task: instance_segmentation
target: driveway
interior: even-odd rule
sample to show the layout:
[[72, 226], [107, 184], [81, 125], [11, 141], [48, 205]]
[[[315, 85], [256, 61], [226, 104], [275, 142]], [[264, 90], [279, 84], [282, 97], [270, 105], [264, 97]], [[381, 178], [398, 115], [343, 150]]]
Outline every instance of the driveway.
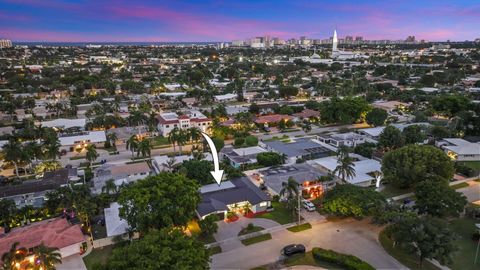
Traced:
[[238, 233], [250, 223], [252, 223], [256, 226], [262, 227], [266, 229], [278, 226], [281, 224], [269, 219], [259, 218], [246, 218], [242, 216], [239, 220], [231, 223], [227, 223], [224, 221], [220, 221], [216, 224], [219, 224], [217, 233], [214, 236], [217, 241], [221, 241], [231, 239], [227, 242], [219, 244], [224, 252], [236, 249], [245, 246], [237, 239], [232, 239], [238, 236]]
[[87, 270], [87, 269], [81, 256], [82, 255], [74, 255], [63, 258], [62, 259], [62, 264], [55, 265], [57, 270], [74, 270], [72, 269], [79, 270]]
[[262, 242], [248, 246], [241, 246], [212, 256], [211, 269], [250, 269], [254, 267], [275, 262], [280, 258], [280, 251], [284, 246], [294, 243], [300, 243], [305, 245], [308, 251], [314, 247], [320, 247], [354, 255], [368, 262], [377, 269], [407, 269], [402, 265], [386, 253], [378, 241], [378, 234], [381, 230], [381, 228], [366, 221], [358, 221], [351, 219], [348, 219], [337, 222], [330, 222], [317, 224], [313, 225], [312, 229], [297, 233], [293, 233], [287, 230], [283, 230], [272, 232], [272, 240]]

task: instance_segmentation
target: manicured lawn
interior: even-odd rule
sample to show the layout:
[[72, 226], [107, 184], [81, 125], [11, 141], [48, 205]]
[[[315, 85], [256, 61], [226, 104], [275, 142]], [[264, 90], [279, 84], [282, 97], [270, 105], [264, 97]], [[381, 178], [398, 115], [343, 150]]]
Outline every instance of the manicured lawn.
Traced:
[[379, 240], [386, 252], [396, 259], [405, 266], [413, 270], [438, 270], [438, 268], [429, 262], [425, 260], [422, 266], [419, 265], [419, 260], [417, 256], [412, 255], [408, 254], [401, 249], [397, 247], [393, 247], [393, 241], [386, 235], [385, 231], [382, 231], [379, 236]]
[[238, 236], [239, 236], [251, 233], [256, 232], [263, 230], [264, 230], [264, 228], [259, 226], [253, 226], [253, 228], [249, 230], [247, 227], [242, 229], [238, 234]]
[[170, 141], [169, 143], [168, 138], [162, 136], [158, 136], [156, 137], [150, 138], [150, 143], [151, 141], [152, 146], [169, 145], [170, 145]]
[[268, 233], [266, 234], [265, 234], [258, 236], [246, 239], [241, 241], [243, 244], [247, 246], [250, 245], [264, 241], [266, 241], [272, 239], [271, 235], [272, 234]]
[[462, 164], [475, 170], [480, 170], [480, 161], [466, 161], [462, 162], [459, 162]]
[[111, 246], [106, 246], [102, 248], [98, 248], [93, 250], [91, 253], [83, 258], [84, 262], [88, 270], [94, 269], [93, 266], [97, 264], [102, 264], [106, 263], [116, 245], [109, 245]]
[[285, 224], [297, 221], [297, 215], [293, 214], [291, 209], [287, 209], [286, 205], [285, 203], [277, 202], [272, 202], [272, 205], [274, 209], [272, 212], [265, 213], [257, 216], [256, 217], [260, 218], [264, 218], [273, 220], [281, 224]]
[[288, 228], [286, 229], [292, 232], [298, 232], [306, 230], [313, 228], [312, 227], [310, 223], [306, 223], [302, 224], [294, 226]]
[[461, 183], [449, 186], [453, 189], [458, 189], [470, 186], [468, 184], [464, 182], [465, 183]]
[[217, 254], [222, 252], [222, 250], [220, 246], [216, 246], [216, 247], [209, 248], [208, 250], [210, 254], [210, 256], [213, 255]]
[[453, 265], [449, 267], [452, 269], [463, 269], [461, 270], [479, 269], [480, 265], [480, 260], [477, 260], [477, 264], [475, 267], [473, 264], [476, 250], [477, 246], [477, 242], [472, 240], [472, 235], [476, 229], [475, 223], [480, 223], [480, 220], [476, 220], [471, 218], [460, 218], [452, 221], [449, 224], [450, 229], [455, 232], [458, 236], [458, 238], [455, 242], [459, 250], [454, 254], [453, 259]]

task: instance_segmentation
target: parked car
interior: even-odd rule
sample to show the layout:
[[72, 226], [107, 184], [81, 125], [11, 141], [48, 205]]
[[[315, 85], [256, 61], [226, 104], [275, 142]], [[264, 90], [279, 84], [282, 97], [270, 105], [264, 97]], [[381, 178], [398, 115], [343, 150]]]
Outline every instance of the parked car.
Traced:
[[307, 200], [303, 200], [302, 204], [305, 209], [310, 212], [314, 211], [316, 210], [315, 205], [311, 202]]
[[281, 252], [282, 255], [289, 256], [296, 254], [303, 253], [305, 253], [305, 246], [301, 244], [292, 244], [284, 247]]

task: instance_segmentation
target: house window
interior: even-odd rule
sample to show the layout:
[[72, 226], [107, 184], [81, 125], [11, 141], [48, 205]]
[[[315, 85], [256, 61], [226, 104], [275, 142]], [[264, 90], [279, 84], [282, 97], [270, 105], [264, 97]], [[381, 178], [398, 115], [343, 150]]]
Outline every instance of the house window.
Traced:
[[265, 201], [263, 202], [262, 202], [258, 205], [261, 207], [265, 207], [269, 204]]
[[166, 128], [169, 128], [169, 125], [166, 125]]

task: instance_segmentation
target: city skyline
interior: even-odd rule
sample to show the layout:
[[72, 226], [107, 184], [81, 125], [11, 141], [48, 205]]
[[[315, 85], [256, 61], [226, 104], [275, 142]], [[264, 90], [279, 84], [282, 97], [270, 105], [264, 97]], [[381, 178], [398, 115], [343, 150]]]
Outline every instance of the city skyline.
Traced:
[[340, 37], [351, 36], [360, 36], [372, 40], [385, 39], [398, 40], [413, 35], [419, 40], [438, 41], [450, 40], [454, 41], [473, 40], [480, 36], [476, 28], [480, 23], [480, 3], [471, 0], [455, 1], [396, 1], [392, 2], [366, 1], [356, 5], [353, 1], [344, 0], [334, 3], [312, 3], [308, 1], [243, 1], [239, 4], [213, 0], [200, 3], [196, 1], [176, 1], [172, 3], [153, 1], [137, 1], [133, 3], [126, 1], [103, 1], [99, 3], [88, 0], [72, 1], [48, 0], [40, 2], [31, 0], [0, 0], [0, 37], [25, 42], [43, 41], [48, 42], [178, 42], [227, 41], [265, 35], [277, 36], [283, 39], [296, 38], [303, 36], [314, 39], [330, 38], [333, 28], [337, 28]]

